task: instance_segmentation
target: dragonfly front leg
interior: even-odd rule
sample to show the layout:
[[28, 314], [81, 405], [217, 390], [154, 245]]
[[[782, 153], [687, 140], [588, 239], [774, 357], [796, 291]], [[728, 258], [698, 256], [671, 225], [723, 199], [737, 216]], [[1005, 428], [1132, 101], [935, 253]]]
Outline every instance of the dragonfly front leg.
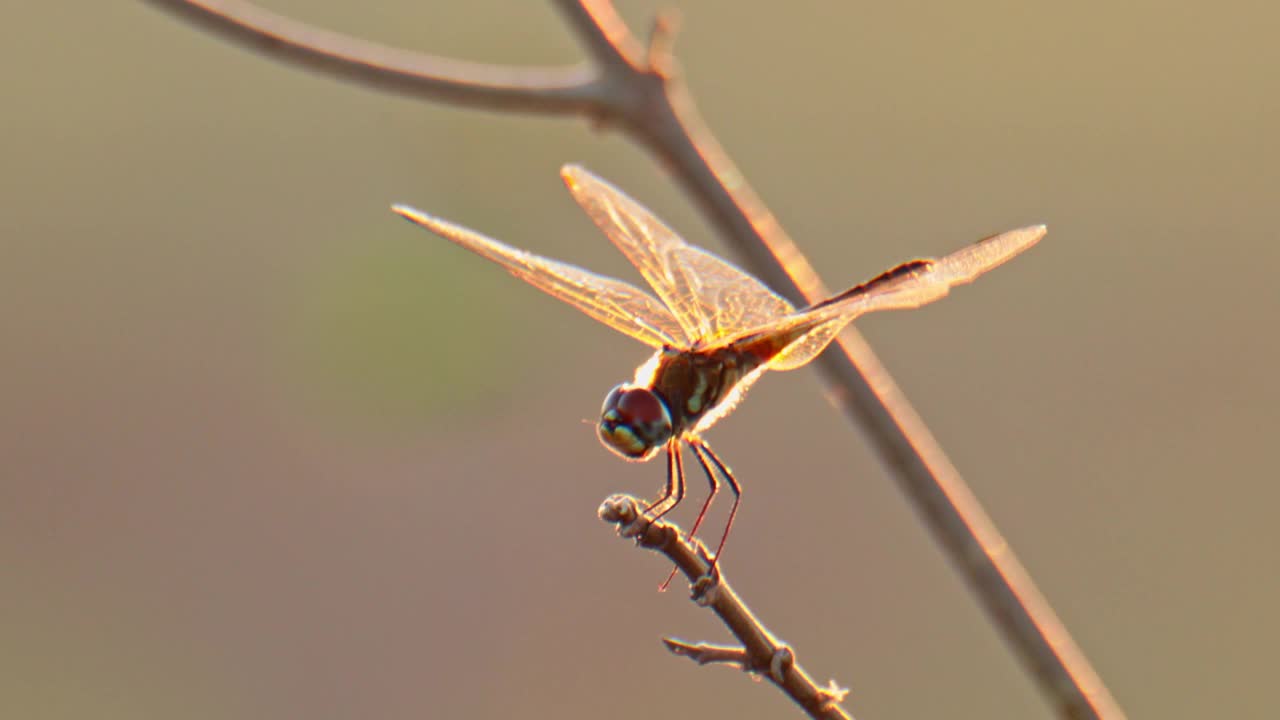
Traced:
[[652, 513], [650, 521], [656, 521], [673, 509], [684, 498], [686, 489], [683, 461], [679, 440], [674, 439], [667, 444], [668, 466], [666, 489], [664, 495], [659, 498], [643, 510], [643, 516]]

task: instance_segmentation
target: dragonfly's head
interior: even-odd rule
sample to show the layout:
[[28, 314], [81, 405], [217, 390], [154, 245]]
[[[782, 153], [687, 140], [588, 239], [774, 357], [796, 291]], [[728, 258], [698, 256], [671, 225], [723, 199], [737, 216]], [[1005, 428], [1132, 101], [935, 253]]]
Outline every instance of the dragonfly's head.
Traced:
[[664, 401], [648, 387], [621, 384], [611, 390], [605, 399], [598, 428], [599, 437], [604, 445], [625, 459], [647, 461], [671, 438], [673, 432], [671, 416]]

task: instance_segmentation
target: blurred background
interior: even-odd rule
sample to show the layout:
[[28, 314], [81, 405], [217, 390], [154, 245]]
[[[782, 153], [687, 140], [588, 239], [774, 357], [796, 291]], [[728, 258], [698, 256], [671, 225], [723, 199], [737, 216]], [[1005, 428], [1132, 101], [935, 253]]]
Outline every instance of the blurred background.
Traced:
[[[726, 642], [726, 631], [676, 590], [655, 593], [668, 567], [616, 538], [594, 513], [608, 493], [657, 491], [663, 466], [619, 463], [593, 437], [600, 399], [646, 357], [647, 350], [389, 213], [391, 202], [407, 202], [534, 251], [634, 281], [636, 275], [572, 203], [556, 175], [562, 162], [580, 162], [626, 189], [696, 243], [727, 251], [649, 156], [578, 121], [491, 115], [388, 96], [270, 62], [136, 3], [26, 4], [0, 28], [0, 333], [0, 716], [15, 718], [193, 718], [650, 717], [657, 707], [681, 717], [793, 718], [798, 712], [768, 685], [668, 656], [661, 635]], [[1269, 717], [1280, 597], [1274, 451], [1280, 416], [1276, 211], [1280, 177], [1277, 9], [1263, 3], [965, 3], [960, 5], [688, 2], [677, 50], [703, 114], [745, 174], [834, 289], [916, 256], [944, 253], [992, 232], [1045, 221], [1049, 239], [1020, 259], [927, 309], [868, 317], [859, 323], [1131, 717]], [[848, 706], [858, 717], [1050, 717], [1050, 713], [861, 437], [824, 400], [811, 370], [769, 376], [710, 438], [747, 487], [724, 567], [738, 589], [816, 677], [852, 688]], [[558, 15], [545, 3], [273, 0], [266, 7], [354, 36], [470, 60], [521, 64], [570, 63], [582, 57]], [[626, 1], [620, 9], [639, 33], [661, 4]], [[705, 491], [697, 480], [679, 519], [687, 523]]]

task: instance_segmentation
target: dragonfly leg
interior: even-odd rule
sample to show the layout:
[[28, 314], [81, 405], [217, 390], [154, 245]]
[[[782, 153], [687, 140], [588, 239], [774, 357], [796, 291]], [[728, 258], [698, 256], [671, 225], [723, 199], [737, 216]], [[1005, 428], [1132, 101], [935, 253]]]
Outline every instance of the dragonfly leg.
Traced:
[[651, 515], [650, 522], [656, 521], [670, 511], [684, 498], [686, 489], [683, 460], [680, 446], [678, 442], [672, 442], [667, 446], [668, 462], [667, 482], [665, 493], [643, 510], [643, 515]]
[[718, 561], [731, 530], [741, 499], [741, 487], [732, 472], [720, 459], [709, 446], [699, 439], [695, 442], [690, 443], [704, 468], [708, 467], [705, 460], [709, 459], [727, 483], [734, 494], [734, 498], [722, 536], [712, 560], [712, 566], [708, 573], [714, 576], [717, 568]]
[[[706, 474], [711, 490], [689, 534], [689, 538], [691, 542], [720, 486], [716, 475], [724, 478], [735, 496], [724, 531], [715, 553], [711, 559], [711, 565], [707, 572], [695, 585], [695, 593], [703, 592], [697, 590], [698, 584], [715, 583], [718, 576], [718, 561], [732, 526], [741, 498], [741, 488], [731, 471], [701, 439], [688, 441], [699, 463]], [[671, 573], [658, 590], [665, 591], [679, 569], [674, 567]]]
[[[720, 489], [720, 484], [716, 473], [708, 463], [707, 458], [703, 455], [704, 447], [697, 443], [690, 442], [690, 446], [708, 481], [709, 487], [709, 493], [700, 510], [688, 534], [688, 540], [692, 543], [700, 526], [705, 518], [709, 508]], [[659, 589], [661, 592], [666, 590], [678, 571], [678, 567], [673, 569]], [[711, 572], [714, 573], [714, 562]], [[723, 539], [720, 545], [723, 546]]]
[[708, 463], [708, 459], [702, 453], [707, 452], [701, 445], [690, 442], [690, 446], [703, 470], [709, 485], [709, 494], [703, 504], [688, 535], [688, 539], [692, 542], [721, 487], [717, 474]]

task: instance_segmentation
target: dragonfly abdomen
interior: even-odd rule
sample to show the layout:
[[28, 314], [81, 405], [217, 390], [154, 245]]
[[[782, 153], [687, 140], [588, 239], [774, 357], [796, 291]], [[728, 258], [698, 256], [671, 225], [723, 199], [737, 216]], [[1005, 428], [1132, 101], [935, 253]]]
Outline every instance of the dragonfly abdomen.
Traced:
[[910, 276], [926, 272], [934, 266], [935, 261], [927, 259], [915, 259], [901, 264], [882, 273], [867, 281], [852, 287], [814, 305], [806, 310], [812, 310], [838, 303], [851, 297], [864, 296], [872, 292], [883, 290], [894, 283]]

